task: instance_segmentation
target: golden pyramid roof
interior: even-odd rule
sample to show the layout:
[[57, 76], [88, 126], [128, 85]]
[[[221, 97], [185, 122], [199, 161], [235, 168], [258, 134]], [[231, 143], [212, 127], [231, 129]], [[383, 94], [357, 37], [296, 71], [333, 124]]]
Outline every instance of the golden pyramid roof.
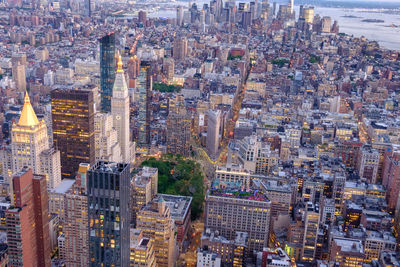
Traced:
[[121, 55], [119, 55], [118, 58], [117, 68], [117, 72], [123, 72], [123, 65]]
[[23, 126], [35, 126], [39, 124], [39, 120], [38, 120], [36, 115], [30, 102], [30, 99], [28, 94], [26, 91], [24, 101], [24, 105], [22, 110], [21, 115], [18, 122], [18, 125]]

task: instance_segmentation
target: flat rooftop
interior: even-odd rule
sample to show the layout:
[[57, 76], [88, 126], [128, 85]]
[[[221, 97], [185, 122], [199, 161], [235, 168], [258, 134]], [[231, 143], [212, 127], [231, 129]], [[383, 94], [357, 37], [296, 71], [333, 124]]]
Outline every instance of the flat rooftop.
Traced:
[[72, 187], [75, 182], [75, 180], [73, 179], [63, 179], [61, 183], [55, 188], [51, 190], [52, 193], [63, 194], [64, 194]]
[[158, 194], [155, 199], [159, 199], [161, 196], [164, 200], [165, 204], [169, 207], [171, 215], [172, 218], [177, 221], [183, 221], [187, 215], [192, 201], [192, 197], [186, 196], [173, 195], [163, 194]]
[[110, 162], [102, 161], [98, 161], [97, 163], [93, 165], [90, 169], [90, 171], [93, 171], [98, 172], [96, 171], [111, 173], [120, 173], [126, 168], [130, 165], [129, 164], [119, 163]]
[[209, 190], [209, 195], [214, 196], [230, 198], [242, 199], [247, 200], [260, 201], [264, 202], [269, 201], [268, 199], [261, 191], [257, 190], [243, 190], [240, 188], [213, 188]]
[[341, 247], [341, 251], [345, 252], [364, 253], [362, 242], [360, 240], [339, 238], [334, 238], [334, 242], [339, 246]]

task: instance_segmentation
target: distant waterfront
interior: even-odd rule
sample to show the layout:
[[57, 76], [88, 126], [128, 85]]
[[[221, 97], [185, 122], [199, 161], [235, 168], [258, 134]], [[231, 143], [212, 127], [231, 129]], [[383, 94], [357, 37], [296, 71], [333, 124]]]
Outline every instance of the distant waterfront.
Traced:
[[[321, 16], [330, 16], [333, 20], [337, 20], [339, 22], [340, 32], [341, 32], [358, 37], [364, 36], [370, 40], [375, 40], [382, 46], [389, 49], [394, 49], [400, 51], [400, 9], [376, 9], [380, 7], [378, 6], [374, 9], [349, 8], [333, 7], [326, 7], [316, 6], [315, 13]], [[157, 12], [149, 14], [150, 17], [155, 17], [176, 18], [176, 11], [169, 8], [165, 9], [161, 7]], [[178, 1], [171, 4], [176, 5], [181, 5], [188, 8], [189, 2]], [[202, 8], [204, 3], [209, 3], [209, 1], [200, 0], [202, 1], [192, 1], [198, 3], [198, 8]], [[385, 22], [367, 22], [374, 19], [378, 20], [382, 20]], [[296, 6], [296, 13], [298, 13], [299, 6]], [[239, 1], [242, 2], [250, 2], [249, 0]], [[162, 6], [166, 4], [159, 4]]]

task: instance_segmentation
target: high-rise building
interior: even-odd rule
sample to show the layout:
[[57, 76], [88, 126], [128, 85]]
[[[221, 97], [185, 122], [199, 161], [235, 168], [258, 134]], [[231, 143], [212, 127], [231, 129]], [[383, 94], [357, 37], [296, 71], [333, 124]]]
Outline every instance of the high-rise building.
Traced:
[[111, 99], [115, 76], [115, 33], [110, 33], [99, 39], [100, 45], [100, 78], [101, 100], [101, 110], [105, 112], [111, 112]]
[[370, 145], [364, 145], [360, 150], [358, 154], [357, 166], [357, 170], [359, 175], [361, 179], [366, 179], [368, 183], [376, 184], [377, 176], [379, 167], [379, 163], [380, 155], [377, 149], [372, 148]]
[[170, 99], [169, 107], [169, 111], [167, 119], [167, 153], [176, 154], [180, 154], [186, 156], [190, 156], [190, 151], [191, 119], [188, 115], [185, 107], [183, 101], [176, 100]]
[[[55, 187], [61, 182], [60, 165], [60, 153], [59, 151], [49, 147], [46, 124], [45, 124], [44, 120], [39, 121], [32, 107], [28, 94], [26, 92], [25, 96], [24, 105], [19, 119], [17, 123], [13, 124], [11, 135], [12, 142], [11, 145], [11, 159], [12, 173], [19, 171], [25, 166], [31, 167], [33, 169], [34, 173], [46, 175], [47, 183], [50, 189]], [[10, 175], [5, 176], [10, 179]]]
[[99, 112], [95, 114], [94, 119], [95, 158], [96, 161], [101, 160], [107, 161], [118, 162], [122, 161], [121, 153], [121, 149], [120, 145], [118, 141], [118, 134], [117, 130], [113, 127], [113, 116], [109, 113], [103, 113]]
[[140, 23], [144, 25], [145, 25], [145, 24], [147, 20], [147, 14], [146, 12], [141, 10], [140, 12], [139, 10], [138, 17], [139, 23]]
[[163, 61], [163, 72], [166, 77], [169, 80], [167, 81], [172, 81], [174, 76], [174, 59], [172, 58], [164, 58]]
[[304, 7], [303, 10], [304, 19], [306, 23], [312, 24], [314, 21], [314, 7]]
[[[131, 81], [131, 79], [135, 79], [139, 76], [140, 66], [140, 59], [135, 55], [129, 59], [127, 69], [128, 76]], [[130, 85], [129, 86], [130, 88]]]
[[184, 7], [180, 6], [178, 7], [177, 8], [177, 15], [176, 22], [177, 26], [182, 26], [183, 22], [184, 12], [183, 13], [183, 8]]
[[306, 202], [306, 207], [304, 223], [305, 227], [304, 232], [303, 247], [302, 256], [302, 260], [307, 261], [313, 261], [315, 257], [315, 252], [317, 245], [317, 238], [319, 230], [320, 215], [318, 207], [309, 201], [307, 204]]
[[55, 149], [56, 148], [52, 147], [48, 149], [43, 151], [40, 155], [40, 174], [46, 174], [47, 184], [48, 188], [56, 188], [61, 182], [61, 168], [60, 155], [60, 151]]
[[244, 187], [245, 188], [249, 188], [250, 186], [250, 173], [240, 165], [231, 165], [229, 166], [223, 167], [217, 166], [215, 171], [215, 175], [214, 178], [220, 182], [229, 183], [234, 183]]
[[163, 194], [158, 194], [152, 201], [157, 201], [162, 198], [164, 201], [166, 206], [168, 206], [170, 210], [171, 216], [174, 222], [175, 226], [176, 237], [176, 241], [179, 247], [182, 248], [183, 244], [189, 230], [190, 225], [191, 209], [192, 197], [186, 196], [173, 195]]
[[111, 266], [129, 266], [130, 246], [130, 241], [129, 237], [130, 231], [130, 210], [129, 206], [130, 182], [130, 172], [129, 164], [117, 163], [111, 163], [100, 161], [91, 167], [87, 174], [87, 182], [89, 225], [89, 250], [90, 266], [98, 266], [102, 265]]
[[12, 66], [12, 77], [14, 82], [15, 82], [17, 90], [20, 92], [25, 92], [26, 88], [26, 72], [25, 68], [27, 64], [26, 54], [24, 53], [13, 53], [12, 56], [11, 60]]
[[350, 266], [359, 267], [363, 266], [364, 262], [365, 254], [363, 246], [362, 241], [357, 239], [339, 238], [335, 238], [330, 242], [329, 256], [329, 260], [335, 261], [340, 266]]
[[131, 205], [132, 211], [131, 218], [131, 222], [135, 227], [136, 221], [137, 214], [142, 207], [146, 205], [151, 201], [152, 201], [157, 193], [158, 179], [158, 169], [145, 166], [134, 176], [131, 182]]
[[175, 246], [174, 225], [169, 208], [161, 196], [157, 201], [153, 201], [149, 203], [140, 210], [137, 216], [137, 228], [143, 232], [143, 236], [148, 238], [153, 241], [157, 266], [164, 267], [173, 266], [175, 259]]
[[26, 89], [26, 74], [25, 65], [22, 64], [18, 62], [12, 67], [12, 76], [13, 80], [15, 83], [16, 87], [19, 92], [24, 92]]
[[154, 248], [153, 243], [151, 239], [147, 237], [143, 237], [143, 231], [136, 229], [130, 229], [130, 266], [135, 267], [156, 267], [156, 262]]
[[268, 181], [261, 182], [262, 187], [261, 188], [265, 194], [271, 202], [271, 216], [286, 215], [290, 213], [291, 195], [292, 193], [290, 185], [281, 183], [277, 181], [272, 180]]
[[118, 68], [116, 73], [112, 96], [111, 101], [111, 113], [113, 117], [113, 125], [117, 132], [118, 141], [121, 151], [121, 162], [130, 163], [134, 160], [134, 145], [131, 141], [130, 134], [130, 128], [129, 123], [130, 119], [129, 100], [129, 96], [127, 84], [125, 78], [121, 56], [119, 56], [118, 61]]
[[238, 156], [239, 162], [243, 165], [244, 169], [257, 174], [262, 174], [266, 175], [269, 174], [271, 168], [278, 164], [279, 154], [278, 150], [272, 150], [270, 145], [266, 143], [261, 141], [255, 134], [251, 136], [247, 136], [239, 141], [239, 149]]
[[13, 158], [13, 174], [21, 170], [24, 166], [28, 166], [32, 168], [34, 173], [40, 173], [40, 154], [45, 150], [49, 148], [46, 125], [44, 121], [39, 121], [30, 102], [28, 93], [25, 94], [24, 104], [18, 123], [14, 124], [11, 132], [12, 141], [11, 146]]
[[84, 5], [85, 11], [84, 9], [85, 14], [84, 15], [88, 17], [91, 17], [95, 7], [95, 1], [93, 0], [86, 0], [84, 1]]
[[89, 234], [88, 211], [88, 198], [86, 194], [82, 194], [79, 189], [76, 182], [74, 188], [69, 192], [64, 195], [64, 216], [63, 233], [65, 239], [63, 249], [64, 260], [67, 266], [71, 266], [75, 267], [82, 266], [89, 266]]
[[288, 12], [290, 12], [290, 14], [293, 14], [294, 10], [293, 12], [294, 4], [294, 0], [289, 0], [288, 5]]
[[75, 178], [75, 174], [78, 169], [80, 163], [88, 163], [93, 164], [95, 160], [94, 129], [94, 115], [95, 111], [94, 98], [94, 93], [95, 87], [87, 87], [80, 89], [56, 89], [51, 92], [52, 122], [53, 128], [53, 139], [55, 147], [61, 151], [61, 169], [63, 178]]
[[220, 138], [219, 131], [220, 133], [221, 115], [221, 111], [219, 110], [209, 110], [208, 113], [208, 119], [207, 134], [206, 147], [211, 158], [215, 158], [218, 154], [219, 142]]
[[177, 37], [174, 39], [173, 48], [173, 58], [178, 61], [184, 60], [187, 56], [188, 50], [188, 40], [185, 38], [187, 37]]
[[201, 248], [203, 249], [207, 248], [208, 251], [216, 253], [221, 257], [221, 261], [224, 265], [236, 267], [243, 266], [247, 256], [247, 252], [248, 234], [244, 232], [236, 232], [236, 235], [234, 239], [230, 240], [221, 235], [219, 235], [218, 231], [213, 232], [209, 229], [205, 229], [204, 233], [202, 234], [201, 241]]
[[46, 180], [44, 176], [40, 175], [34, 175], [31, 169], [26, 167], [16, 174], [13, 180], [13, 186], [15, 202], [14, 206], [6, 211], [6, 221], [8, 246], [9, 266], [38, 266], [51, 267], [50, 252], [48, 202]]
[[246, 191], [236, 187], [213, 185], [213, 189], [208, 192], [206, 197], [205, 220], [205, 228], [210, 228], [211, 231], [217, 231], [223, 236], [230, 240], [235, 239], [237, 232], [244, 232], [248, 233], [248, 245], [249, 251], [260, 251], [268, 245], [270, 224], [271, 203], [265, 195], [257, 190], [250, 189]]
[[334, 177], [333, 188], [333, 198], [335, 202], [335, 215], [337, 215], [341, 214], [343, 208], [343, 204], [345, 188], [346, 178], [345, 173], [343, 173], [337, 172], [339, 173], [335, 173]]
[[246, 29], [250, 26], [252, 25], [252, 13], [249, 11], [244, 11], [242, 14], [242, 26], [245, 30]]
[[326, 17], [323, 17], [321, 21], [322, 25], [322, 29], [321, 31], [325, 33], [330, 33], [331, 31], [331, 27], [332, 21], [331, 17], [324, 16]]
[[152, 77], [150, 71], [150, 67], [149, 62], [143, 61], [142, 60], [140, 68], [137, 87], [139, 92], [139, 98], [138, 102], [139, 104], [138, 119], [137, 124], [138, 122], [138, 130], [137, 143], [140, 148], [147, 147], [150, 143], [150, 118], [151, 112], [150, 107], [151, 101], [152, 81]]

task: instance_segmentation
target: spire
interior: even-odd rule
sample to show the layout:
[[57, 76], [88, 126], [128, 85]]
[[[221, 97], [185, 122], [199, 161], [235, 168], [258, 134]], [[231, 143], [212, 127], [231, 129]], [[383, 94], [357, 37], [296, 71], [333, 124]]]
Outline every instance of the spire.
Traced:
[[29, 127], [38, 125], [40, 123], [39, 122], [31, 104], [29, 96], [27, 92], [25, 93], [24, 104], [19, 121], [18, 120], [18, 125], [23, 126], [29, 126]]
[[117, 70], [117, 72], [123, 72], [123, 65], [121, 56], [119, 53], [118, 57]]
[[118, 57], [117, 70], [114, 82], [113, 88], [113, 92], [118, 91], [128, 91], [128, 89], [125, 78], [123, 69], [123, 65], [120, 53], [118, 51]]

